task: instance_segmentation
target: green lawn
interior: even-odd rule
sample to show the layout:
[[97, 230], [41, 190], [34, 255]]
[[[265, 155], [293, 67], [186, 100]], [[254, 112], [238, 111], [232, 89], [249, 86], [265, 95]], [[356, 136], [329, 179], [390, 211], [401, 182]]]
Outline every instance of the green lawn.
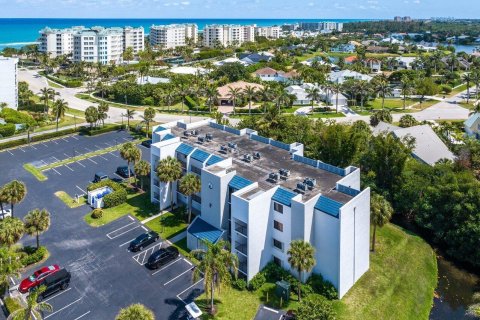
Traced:
[[127, 198], [126, 202], [120, 205], [115, 207], [109, 208], [103, 210], [103, 216], [98, 219], [93, 219], [90, 213], [84, 216], [84, 220], [91, 226], [96, 227], [104, 225], [128, 214], [140, 220], [147, 218], [159, 212], [159, 207], [155, 205], [150, 202], [150, 193], [130, 193]]
[[157, 232], [164, 239], [168, 239], [186, 230], [187, 224], [184, 217], [178, 211], [174, 213], [168, 212], [159, 217], [156, 218], [146, 223], [145, 225], [152, 230]]
[[57, 83], [50, 80], [46, 78], [44, 79], [47, 79], [47, 82], [50, 87], [55, 88], [64, 88], [64, 87], [58, 84]]
[[67, 114], [74, 115], [78, 118], [82, 118], [82, 122], [85, 116], [85, 115], [84, 111], [68, 107], [66, 112]]
[[[406, 99], [406, 105], [407, 109], [403, 110], [403, 99], [397, 98], [386, 98], [385, 101], [385, 109], [388, 109], [393, 112], [398, 112], [402, 113], [407, 112], [413, 112], [422, 110], [431, 106], [439, 102], [435, 100], [424, 100], [421, 104], [419, 99]], [[364, 111], [368, 110], [373, 111], [382, 110], [382, 98], [377, 98], [370, 101], [364, 105]], [[358, 106], [352, 108], [357, 111], [360, 111], [360, 107]], [[415, 105], [410, 109], [407, 108], [412, 105]]]
[[38, 170], [37, 168], [32, 165], [28, 163], [25, 163], [23, 166], [24, 169], [33, 175], [36, 179], [40, 181], [44, 181], [48, 179], [47, 176], [44, 175], [42, 171]]
[[[377, 231], [377, 241], [376, 252], [370, 255], [370, 269], [354, 286], [341, 301], [334, 301], [334, 306], [340, 320], [347, 319], [427, 319], [433, 302], [433, 295], [437, 280], [437, 267], [435, 254], [429, 245], [419, 237], [408, 233], [396, 226], [389, 224]], [[218, 309], [216, 318], [230, 320], [252, 319], [258, 307], [261, 303], [278, 308], [280, 303], [273, 293], [275, 284], [267, 283], [258, 292], [241, 291], [231, 288], [225, 288], [215, 297]], [[296, 296], [292, 292], [292, 299], [288, 305], [283, 305], [283, 309], [296, 309], [297, 305]], [[205, 311], [207, 306], [206, 296], [202, 295], [196, 300], [201, 308]], [[211, 319], [206, 314], [203, 319]]]
[[344, 117], [346, 116], [342, 113], [329, 112], [323, 113], [325, 112], [319, 112], [317, 113], [309, 114], [308, 117], [311, 118], [333, 118]]
[[[73, 117], [65, 115], [62, 119], [59, 120], [59, 128], [63, 127], [77, 124], [78, 125], [84, 122], [84, 119], [82, 114], [82, 118], [76, 117], [76, 119]], [[56, 122], [55, 122], [48, 125], [36, 128], [33, 132], [40, 132], [53, 129], [56, 129]]]
[[80, 206], [84, 205], [87, 203], [87, 199], [86, 195], [80, 197], [78, 202], [68, 194], [66, 192], [62, 191], [58, 191], [54, 193], [60, 200], [61, 200], [70, 208], [76, 208]]

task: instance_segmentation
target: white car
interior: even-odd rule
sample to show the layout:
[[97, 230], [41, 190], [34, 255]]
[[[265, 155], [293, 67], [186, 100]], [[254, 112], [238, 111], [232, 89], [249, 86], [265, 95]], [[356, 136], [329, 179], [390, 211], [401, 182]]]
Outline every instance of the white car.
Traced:
[[12, 216], [12, 212], [11, 209], [5, 209], [2, 211], [0, 211], [0, 220], [2, 220], [7, 217], [11, 217]]

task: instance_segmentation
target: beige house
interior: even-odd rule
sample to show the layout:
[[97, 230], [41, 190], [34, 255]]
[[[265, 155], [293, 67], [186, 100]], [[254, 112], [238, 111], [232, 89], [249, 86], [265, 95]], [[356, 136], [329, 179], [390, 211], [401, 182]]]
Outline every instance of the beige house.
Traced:
[[219, 95], [218, 102], [219, 105], [225, 105], [230, 106], [234, 104], [231, 100], [230, 94], [230, 90], [233, 89], [238, 88], [242, 92], [248, 87], [253, 87], [256, 91], [260, 90], [264, 88], [262, 85], [254, 83], [250, 83], [243, 81], [238, 81], [223, 86], [218, 88], [217, 90]]

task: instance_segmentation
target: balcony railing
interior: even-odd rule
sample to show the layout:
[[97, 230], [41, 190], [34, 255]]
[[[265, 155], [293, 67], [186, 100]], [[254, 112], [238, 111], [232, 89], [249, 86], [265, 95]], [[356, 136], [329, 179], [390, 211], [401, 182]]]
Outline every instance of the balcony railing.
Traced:
[[249, 255], [247, 253], [247, 244], [245, 243], [240, 243], [236, 241], [235, 242], [235, 249], [245, 255]]
[[247, 226], [244, 226], [237, 223], [235, 223], [235, 231], [236, 231], [241, 234], [245, 236], [246, 238], [248, 235], [247, 230]]
[[240, 262], [239, 265], [239, 271], [240, 271], [245, 274], [247, 274], [247, 263], [245, 260], [244, 262]]

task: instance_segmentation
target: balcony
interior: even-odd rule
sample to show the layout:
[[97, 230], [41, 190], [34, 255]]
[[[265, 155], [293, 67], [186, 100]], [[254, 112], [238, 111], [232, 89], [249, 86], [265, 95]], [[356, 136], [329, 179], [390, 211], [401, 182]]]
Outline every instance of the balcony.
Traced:
[[248, 255], [247, 250], [247, 243], [241, 243], [237, 241], [235, 241], [235, 249], [239, 252], [245, 255]]
[[240, 261], [238, 267], [239, 271], [244, 274], [247, 275], [247, 262], [246, 260], [244, 261]]
[[247, 225], [243, 224], [244, 223], [235, 222], [235, 231], [246, 237], [248, 237], [248, 232]]

